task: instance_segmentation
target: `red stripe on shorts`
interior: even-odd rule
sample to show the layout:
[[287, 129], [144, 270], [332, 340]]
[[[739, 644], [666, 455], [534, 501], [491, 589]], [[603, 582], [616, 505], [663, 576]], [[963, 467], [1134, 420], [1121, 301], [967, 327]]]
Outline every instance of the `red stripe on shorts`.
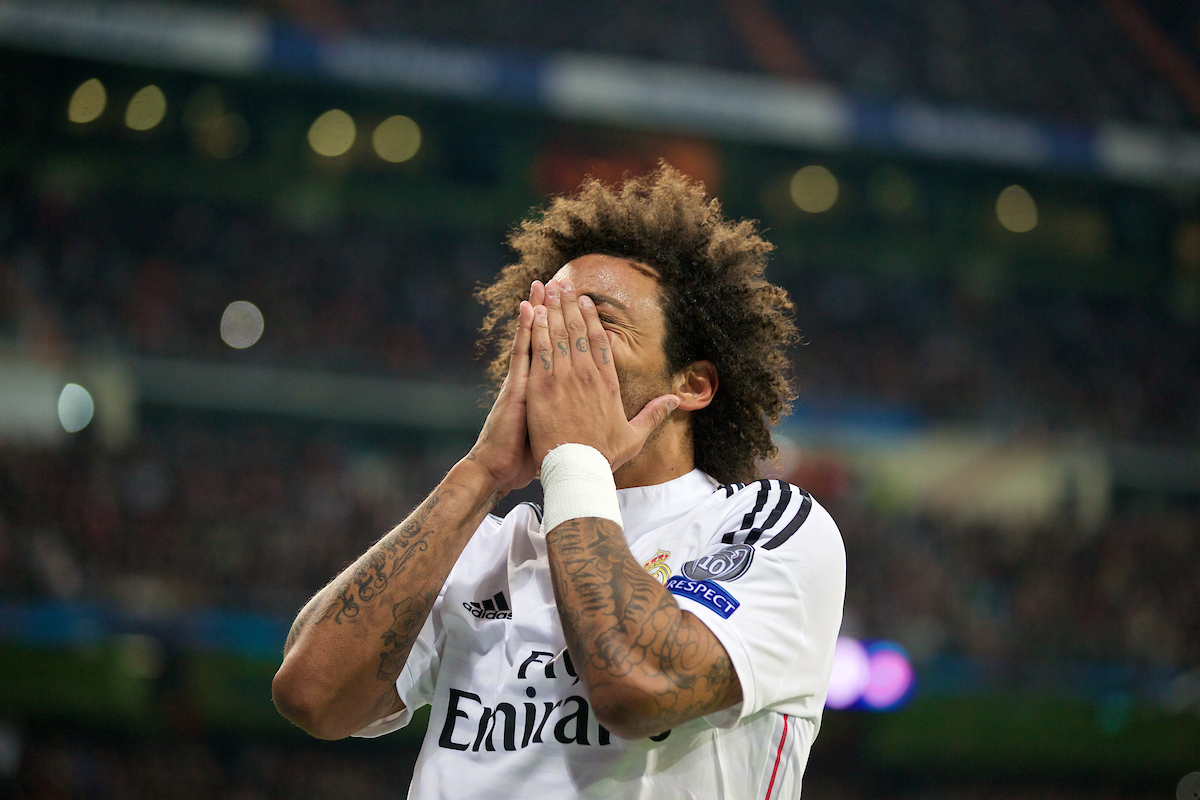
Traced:
[[764, 800], [769, 800], [772, 794], [773, 788], [781, 760], [785, 740], [786, 740], [788, 729], [788, 716], [783, 714], [784, 723], [783, 732], [781, 737], [771, 778]]

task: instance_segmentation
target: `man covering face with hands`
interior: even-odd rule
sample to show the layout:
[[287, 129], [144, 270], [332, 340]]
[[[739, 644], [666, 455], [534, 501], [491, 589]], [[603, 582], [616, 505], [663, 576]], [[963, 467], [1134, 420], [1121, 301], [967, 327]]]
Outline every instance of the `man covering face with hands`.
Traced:
[[[410, 792], [410, 797], [795, 797], [820, 721], [844, 596], [844, 550], [835, 524], [809, 494], [782, 481], [756, 480], [755, 463], [774, 452], [768, 428], [790, 401], [784, 347], [794, 335], [786, 294], [762, 278], [769, 246], [749, 222], [729, 223], [701, 189], [667, 166], [613, 190], [592, 181], [522, 225], [509, 241], [521, 257], [479, 294], [490, 310], [482, 333], [486, 344], [506, 343], [489, 368], [501, 387], [477, 443], [419, 508], [309, 602], [294, 623], [274, 686], [275, 703], [287, 717], [317, 737], [378, 736], [405, 726], [419, 706], [432, 707]], [[501, 518], [488, 513], [505, 493], [526, 486], [540, 471], [545, 509], [523, 503]]]

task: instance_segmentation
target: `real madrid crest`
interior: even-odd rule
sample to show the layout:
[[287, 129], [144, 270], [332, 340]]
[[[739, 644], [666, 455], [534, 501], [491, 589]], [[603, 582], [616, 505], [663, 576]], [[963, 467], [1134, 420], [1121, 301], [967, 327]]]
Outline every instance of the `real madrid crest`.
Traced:
[[659, 549], [656, 554], [643, 565], [647, 572], [664, 585], [671, 574], [671, 570], [669, 566], [666, 562], [670, 556], [670, 552]]

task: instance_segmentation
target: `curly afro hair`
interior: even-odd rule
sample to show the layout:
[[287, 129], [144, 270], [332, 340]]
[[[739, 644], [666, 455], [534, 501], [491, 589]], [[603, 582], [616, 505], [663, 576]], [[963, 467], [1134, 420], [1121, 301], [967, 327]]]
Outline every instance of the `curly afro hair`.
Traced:
[[518, 309], [533, 280], [548, 281], [565, 263], [586, 254], [604, 254], [636, 261], [657, 271], [666, 334], [664, 344], [667, 366], [672, 374], [700, 359], [714, 364], [720, 383], [711, 405], [692, 415], [695, 465], [723, 483], [747, 482], [757, 477], [756, 459], [773, 457], [777, 451], [768, 428], [787, 412], [795, 396], [788, 378], [790, 363], [785, 348], [796, 336], [788, 293], [764, 279], [767, 256], [774, 246], [762, 239], [753, 220], [731, 222], [723, 217], [718, 200], [706, 198], [704, 188], [668, 165], [662, 162], [657, 170], [612, 188], [588, 178], [575, 195], [555, 198], [546, 209], [521, 223], [507, 239], [520, 260], [503, 268], [494, 283], [478, 290], [475, 297], [489, 309], [481, 328], [480, 349], [494, 353], [487, 374], [497, 388], [507, 373]]

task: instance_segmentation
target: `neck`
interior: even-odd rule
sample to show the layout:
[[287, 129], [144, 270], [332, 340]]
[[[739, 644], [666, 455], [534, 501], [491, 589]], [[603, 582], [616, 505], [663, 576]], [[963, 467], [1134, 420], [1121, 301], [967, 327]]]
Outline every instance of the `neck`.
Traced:
[[694, 452], [689, 422], [684, 415], [677, 412], [649, 437], [639, 454], [614, 472], [614, 479], [617, 489], [621, 489], [660, 484], [684, 475], [694, 469]]

